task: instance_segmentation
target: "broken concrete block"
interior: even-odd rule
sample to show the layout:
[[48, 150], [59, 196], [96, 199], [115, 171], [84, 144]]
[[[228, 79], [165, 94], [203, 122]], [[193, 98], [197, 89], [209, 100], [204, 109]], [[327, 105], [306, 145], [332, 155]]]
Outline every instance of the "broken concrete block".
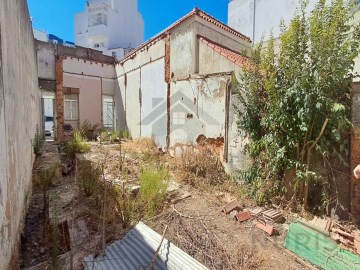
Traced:
[[251, 217], [251, 215], [249, 211], [247, 210], [242, 212], [241, 212], [236, 215], [236, 218], [239, 222], [243, 222], [250, 219]]
[[264, 224], [260, 222], [256, 222], [255, 225], [256, 223], [256, 227], [262, 230], [268, 234], [268, 235], [272, 236], [274, 233], [274, 227], [270, 225]]
[[237, 211], [241, 211], [241, 208], [239, 202], [236, 200], [233, 201], [228, 204], [224, 206], [223, 212], [227, 214], [228, 214], [233, 211], [235, 210]]

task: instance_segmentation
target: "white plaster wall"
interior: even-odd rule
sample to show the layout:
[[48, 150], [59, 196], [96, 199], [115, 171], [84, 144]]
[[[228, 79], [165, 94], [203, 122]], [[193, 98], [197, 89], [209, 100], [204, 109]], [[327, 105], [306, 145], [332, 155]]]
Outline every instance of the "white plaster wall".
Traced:
[[84, 74], [82, 75], [91, 76], [114, 79], [116, 78], [114, 66], [109, 64], [104, 64], [91, 61], [67, 57], [63, 62], [63, 69], [65, 73]]
[[[183, 143], [197, 145], [196, 141], [199, 135], [204, 135], [208, 138], [216, 138], [225, 136], [225, 99], [227, 80], [228, 80], [227, 76], [219, 76], [215, 77], [212, 77], [200, 79], [194, 79], [171, 82], [171, 96], [170, 100], [171, 106], [170, 112], [171, 116], [170, 135], [170, 146], [174, 146], [177, 143]], [[174, 113], [178, 112], [185, 113], [185, 120], [184, 124], [174, 124]], [[192, 113], [192, 118], [186, 116]]]
[[185, 29], [180, 30], [177, 32], [172, 34], [170, 38], [170, 62], [171, 72], [174, 74], [173, 79], [180, 79], [189, 77], [189, 75], [195, 73], [195, 61], [196, 57], [195, 50], [195, 34], [192, 26]]
[[31, 23], [26, 0], [1, 0], [0, 9], [0, 269], [7, 269], [13, 252], [17, 250], [17, 243], [23, 220], [25, 216], [25, 204], [31, 189], [32, 166], [34, 159], [31, 142], [36, 132], [36, 126], [40, 127], [41, 119], [41, 94], [38, 88], [38, 79], [36, 59], [36, 53]]
[[39, 78], [44, 79], [51, 80], [55, 80], [55, 57], [54, 48], [52, 44], [38, 42], [36, 45], [37, 47], [37, 58], [38, 72]]
[[202, 42], [199, 42], [199, 74], [207, 74], [223, 72], [230, 72], [234, 71], [237, 66], [226, 58], [215, 51], [207, 45]]
[[[250, 37], [256, 45], [264, 34], [264, 40], [269, 40], [271, 30], [276, 38], [280, 35], [280, 30], [279, 25], [282, 18], [287, 26], [294, 16], [296, 10], [299, 6], [301, 0], [271, 0], [273, 1], [265, 0], [232, 0], [228, 6], [228, 22], [229, 26]], [[312, 10], [318, 0], [309, 0], [308, 10]], [[255, 34], [254, 31], [254, 9], [255, 11]]]
[[[116, 65], [117, 84], [119, 87], [115, 94], [115, 102], [120, 106], [115, 106], [118, 116], [122, 110], [126, 112], [126, 120], [120, 117], [118, 122], [121, 128], [129, 128], [134, 138], [137, 138], [141, 136], [151, 136], [151, 129], [141, 125], [141, 120], [145, 118], [151, 111], [152, 102], [153, 98], [161, 97], [160, 93], [164, 86], [165, 81], [164, 76], [165, 72], [164, 67], [165, 41], [160, 39], [157, 43], [146, 49], [137, 53], [135, 57], [120, 64]], [[143, 107], [140, 107], [140, 96]], [[166, 90], [164, 90], [164, 95], [166, 95]], [[142, 133], [144, 128], [145, 135]], [[159, 142], [164, 140], [159, 139]]]
[[126, 92], [126, 117], [128, 129], [130, 130], [133, 138], [139, 138], [141, 135], [141, 128], [140, 124], [141, 122], [141, 118], [140, 111], [141, 113], [140, 100], [140, 89], [141, 85], [140, 83], [141, 79], [141, 75], [140, 68], [136, 70], [128, 73], [127, 76], [127, 85], [125, 90]]
[[141, 119], [142, 120], [141, 127], [141, 137], [153, 137], [156, 143], [162, 147], [166, 148], [166, 140], [167, 120], [166, 116], [167, 92], [167, 85], [165, 82], [165, 62], [163, 58], [144, 66], [141, 69], [141, 92], [142, 96]]

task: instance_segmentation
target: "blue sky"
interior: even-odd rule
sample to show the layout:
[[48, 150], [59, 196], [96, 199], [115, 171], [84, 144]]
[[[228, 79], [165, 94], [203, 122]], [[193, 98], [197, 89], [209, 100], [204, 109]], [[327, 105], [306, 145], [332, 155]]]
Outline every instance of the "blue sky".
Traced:
[[[139, 11], [142, 13], [145, 24], [145, 40], [149, 39], [180, 18], [192, 10], [196, 6], [223, 22], [227, 23], [227, 10], [228, 0], [153, 0], [138, 0]], [[33, 19], [33, 26], [38, 29], [45, 30], [49, 33], [56, 35], [63, 39], [70, 41], [74, 41], [74, 14], [85, 10], [85, 0], [28, 0], [30, 14]]]

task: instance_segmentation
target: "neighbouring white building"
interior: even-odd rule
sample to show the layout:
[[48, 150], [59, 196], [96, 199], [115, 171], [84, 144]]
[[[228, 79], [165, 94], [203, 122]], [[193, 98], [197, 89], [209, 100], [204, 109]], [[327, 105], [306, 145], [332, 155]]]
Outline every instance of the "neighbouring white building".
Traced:
[[[228, 25], [251, 38], [254, 44], [259, 43], [262, 37], [264, 37], [264, 41], [269, 40], [271, 31], [276, 39], [280, 34], [280, 23], [283, 19], [286, 25], [288, 25], [294, 16], [296, 9], [300, 7], [300, 0], [230, 0], [228, 6]], [[318, 1], [318, 0], [309, 0], [308, 10], [312, 10]]]
[[81, 46], [103, 51], [104, 54], [117, 57], [119, 59], [138, 46], [144, 41], [144, 24], [142, 16], [138, 10], [138, 4], [137, 0], [90, 0], [86, 2], [86, 12], [75, 14], [75, 44]]

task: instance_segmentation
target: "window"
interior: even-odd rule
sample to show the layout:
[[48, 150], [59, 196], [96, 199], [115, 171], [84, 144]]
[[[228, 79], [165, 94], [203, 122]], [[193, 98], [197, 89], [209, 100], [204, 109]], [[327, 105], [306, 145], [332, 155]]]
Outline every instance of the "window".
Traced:
[[65, 120], [78, 120], [78, 101], [75, 99], [65, 99], [64, 104], [64, 108]]
[[173, 124], [176, 125], [181, 125], [185, 124], [185, 113], [183, 112], [174, 112], [173, 115]]
[[98, 14], [89, 15], [88, 20], [88, 26], [90, 27], [99, 25], [104, 24], [102, 25], [107, 25], [107, 14], [103, 13], [96, 13]]
[[114, 112], [114, 104], [113, 97], [109, 96], [103, 96], [103, 124], [106, 128], [113, 129], [114, 127], [114, 117], [115, 119]]
[[104, 45], [104, 42], [99, 42], [101, 43], [96, 43], [94, 44], [94, 48], [99, 48], [104, 47], [105, 43]]

